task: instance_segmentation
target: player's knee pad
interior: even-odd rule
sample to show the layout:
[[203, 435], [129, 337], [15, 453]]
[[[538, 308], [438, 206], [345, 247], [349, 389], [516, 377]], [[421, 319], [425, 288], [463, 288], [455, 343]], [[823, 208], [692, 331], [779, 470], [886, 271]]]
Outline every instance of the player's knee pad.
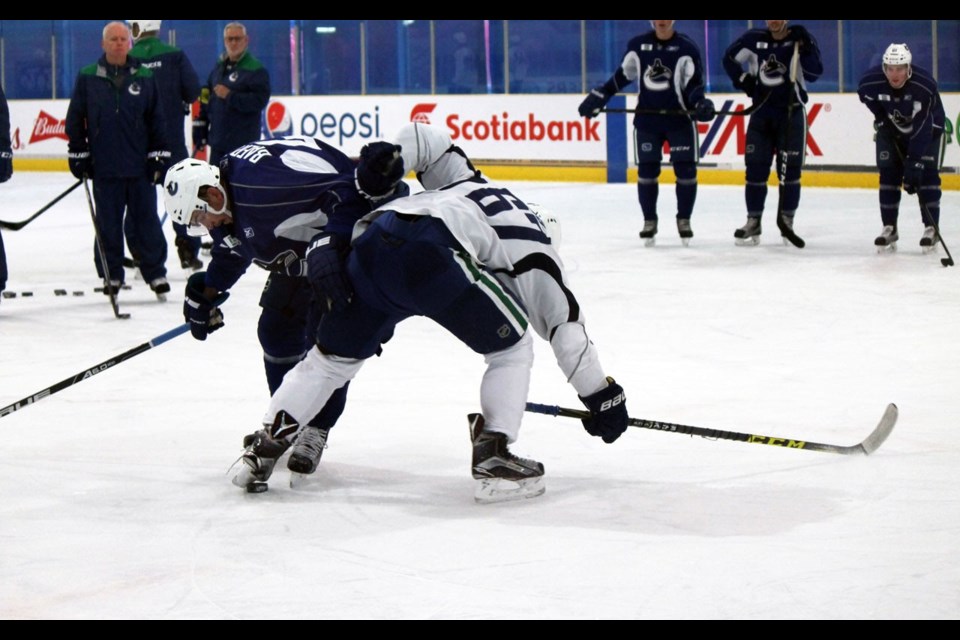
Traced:
[[695, 163], [691, 162], [678, 162], [673, 165], [674, 172], [678, 182], [683, 181], [695, 181], [697, 174], [697, 167]]
[[644, 181], [655, 181], [659, 178], [661, 171], [661, 165], [658, 163], [651, 163], [646, 162], [638, 164], [638, 179]]

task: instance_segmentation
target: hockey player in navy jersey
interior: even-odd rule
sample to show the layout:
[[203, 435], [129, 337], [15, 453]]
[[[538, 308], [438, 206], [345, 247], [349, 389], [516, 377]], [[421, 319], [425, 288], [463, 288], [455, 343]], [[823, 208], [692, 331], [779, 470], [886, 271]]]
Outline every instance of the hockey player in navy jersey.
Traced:
[[[287, 373], [313, 345], [316, 327], [326, 306], [326, 293], [317, 289], [318, 280], [308, 280], [305, 258], [308, 244], [319, 232], [326, 232], [339, 248], [348, 246], [354, 222], [374, 207], [355, 187], [355, 162], [338, 150], [313, 138], [290, 137], [247, 144], [226, 155], [218, 168], [197, 159], [185, 159], [169, 169], [164, 190], [165, 204], [173, 219], [186, 226], [188, 232], [197, 236], [209, 232], [214, 241], [208, 270], [194, 273], [187, 282], [184, 314], [194, 337], [201, 341], [224, 324], [219, 302], [253, 262], [271, 272], [259, 301], [262, 310], [257, 329], [270, 393], [274, 393]], [[343, 411], [347, 389], [344, 385], [310, 424], [323, 430], [311, 433], [324, 439], [312, 445], [322, 449], [328, 431]], [[295, 472], [312, 472], [309, 461], [291, 456], [287, 465]]]
[[910, 194], [917, 194], [921, 210], [921, 219], [925, 227], [920, 242], [925, 251], [932, 250], [940, 240], [936, 231], [939, 225], [941, 189], [940, 168], [942, 164], [945, 144], [944, 132], [945, 114], [937, 83], [928, 71], [914, 65], [912, 55], [906, 44], [893, 43], [888, 46], [883, 55], [882, 64], [868, 70], [859, 82], [858, 97], [870, 110], [874, 118], [877, 164], [879, 172], [879, 202], [883, 230], [874, 241], [879, 250], [895, 250], [898, 238], [898, 219], [902, 188]]
[[636, 80], [639, 93], [634, 121], [635, 149], [638, 166], [638, 197], [645, 222], [639, 236], [650, 247], [658, 230], [658, 213], [657, 206], [663, 145], [666, 141], [670, 146], [670, 160], [676, 177], [677, 223], [678, 232], [685, 246], [693, 235], [690, 221], [697, 193], [697, 166], [699, 159], [699, 139], [695, 121], [709, 121], [716, 115], [714, 103], [704, 96], [704, 72], [699, 49], [690, 38], [675, 31], [674, 20], [651, 20], [653, 30], [630, 40], [620, 66], [607, 82], [591, 90], [579, 107], [580, 116], [595, 118], [614, 95]]
[[[766, 20], [766, 29], [751, 29], [731, 44], [724, 54], [723, 65], [735, 88], [744, 91], [758, 107], [751, 115], [746, 134], [745, 177], [746, 224], [734, 232], [737, 244], [758, 244], [762, 229], [761, 222], [768, 190], [767, 183], [775, 155], [780, 185], [778, 213], [778, 224], [784, 236], [791, 235], [796, 246], [803, 246], [793, 232], [794, 218], [800, 203], [801, 175], [805, 154], [807, 133], [805, 104], [808, 99], [806, 85], [820, 77], [823, 67], [819, 47], [813, 35], [800, 25], [789, 25], [787, 20]], [[792, 74], [791, 67], [795, 61], [796, 67]]]

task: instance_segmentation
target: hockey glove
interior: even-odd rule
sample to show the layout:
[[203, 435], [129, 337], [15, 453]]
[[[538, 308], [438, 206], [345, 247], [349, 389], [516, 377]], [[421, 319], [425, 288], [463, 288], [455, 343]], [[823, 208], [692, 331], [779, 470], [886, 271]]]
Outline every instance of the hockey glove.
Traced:
[[713, 119], [716, 115], [716, 109], [713, 101], [707, 98], [704, 98], [697, 102], [694, 108], [694, 118], [698, 121], [703, 122], [707, 122]]
[[68, 162], [70, 170], [74, 177], [79, 180], [84, 178], [93, 179], [94, 175], [93, 168], [93, 160], [88, 150], [75, 152], [71, 150], [68, 154]]
[[0, 151], [0, 183], [8, 181], [12, 176], [13, 169], [12, 166], [12, 161], [13, 155], [10, 149]]
[[903, 188], [909, 194], [915, 194], [921, 185], [924, 168], [923, 162], [907, 158], [904, 168], [903, 179]]
[[350, 247], [347, 243], [336, 236], [325, 234], [319, 234], [312, 241], [307, 250], [306, 256], [307, 266], [307, 276], [317, 301], [324, 310], [342, 310], [347, 307], [354, 290], [347, 277], [345, 266]]
[[752, 97], [757, 87], [757, 77], [748, 73], [743, 73], [736, 84], [748, 96]]
[[405, 174], [403, 159], [400, 154], [401, 146], [381, 141], [367, 144], [361, 149], [359, 163], [356, 170], [356, 185], [359, 192], [368, 199], [375, 202], [392, 195]]
[[590, 435], [600, 437], [606, 443], [611, 443], [618, 439], [626, 429], [628, 425], [628, 415], [624, 390], [613, 378], [607, 376], [608, 386], [587, 397], [578, 396], [590, 412], [591, 417], [582, 419], [583, 426]]
[[799, 44], [801, 50], [809, 50], [812, 46], [812, 36], [805, 27], [799, 25], [790, 27], [790, 34]]
[[147, 163], [146, 174], [151, 183], [155, 185], [162, 185], [164, 180], [171, 156], [170, 152], [166, 150], [148, 152], [147, 159]]
[[204, 341], [209, 334], [224, 326], [223, 315], [218, 306], [229, 297], [229, 292], [221, 292], [213, 301], [205, 295], [205, 271], [198, 271], [189, 277], [186, 287], [183, 311], [185, 321], [189, 323], [192, 336], [197, 340]]
[[604, 94], [600, 89], [592, 89], [578, 107], [579, 116], [590, 119], [598, 116], [600, 112], [609, 101], [609, 97]]

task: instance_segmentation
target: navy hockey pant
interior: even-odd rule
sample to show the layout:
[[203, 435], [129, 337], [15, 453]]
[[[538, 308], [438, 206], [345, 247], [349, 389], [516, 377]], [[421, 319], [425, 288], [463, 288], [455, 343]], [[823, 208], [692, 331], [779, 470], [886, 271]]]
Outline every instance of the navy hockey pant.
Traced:
[[[146, 283], [166, 275], [167, 243], [163, 233], [157, 213], [157, 193], [154, 186], [144, 177], [130, 178], [96, 178], [93, 182], [93, 193], [96, 206], [97, 222], [109, 272], [110, 280], [124, 282], [123, 260], [124, 254], [124, 212], [131, 220], [131, 251], [137, 254], [140, 261], [140, 270]], [[104, 277], [95, 242], [94, 257], [98, 276]]]

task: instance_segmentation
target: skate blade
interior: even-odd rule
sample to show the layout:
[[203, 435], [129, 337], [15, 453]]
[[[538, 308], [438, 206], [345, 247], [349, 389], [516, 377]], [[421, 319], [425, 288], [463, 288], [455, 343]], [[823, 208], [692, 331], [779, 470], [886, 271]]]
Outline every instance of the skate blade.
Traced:
[[645, 247], [652, 247], [656, 245], [656, 239], [652, 237], [653, 238], [641, 238], [643, 241]]
[[685, 247], [689, 247], [690, 245], [690, 239], [688, 238], [681, 238], [682, 245]]
[[922, 254], [927, 255], [932, 253], [936, 253], [937, 247], [937, 245], [933, 245], [931, 246], [921, 246], [921, 248]]
[[890, 244], [884, 245], [877, 245], [877, 254], [884, 254], [895, 253], [897, 250], [897, 246], [896, 242]]
[[293, 490], [301, 488], [306, 484], [308, 479], [312, 474], [308, 474], [297, 472], [290, 472], [289, 484], [289, 488]]
[[545, 491], [545, 482], [543, 476], [536, 477], [513, 481], [501, 478], [491, 478], [477, 479], [474, 498], [477, 503], [486, 504], [526, 499], [541, 496]]
[[735, 241], [736, 246], [756, 246], [760, 244], [760, 240], [759, 236], [753, 236], [746, 238], [736, 238]]
[[156, 294], [156, 296], [159, 302], [166, 302], [167, 300], [167, 294]]

